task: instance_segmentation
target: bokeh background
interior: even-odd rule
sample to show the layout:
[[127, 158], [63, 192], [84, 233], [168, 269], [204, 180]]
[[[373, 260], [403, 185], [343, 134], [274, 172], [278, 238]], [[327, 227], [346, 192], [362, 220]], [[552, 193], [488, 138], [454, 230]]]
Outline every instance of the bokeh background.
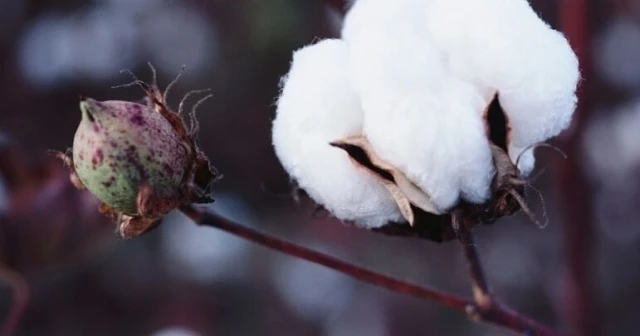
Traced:
[[[304, 0], [0, 0], [0, 318], [5, 334], [26, 335], [316, 335], [339, 336], [426, 335], [508, 335], [503, 329], [469, 322], [464, 316], [433, 303], [396, 294], [351, 279], [336, 272], [255, 245], [211, 228], [197, 227], [179, 214], [171, 214], [160, 228], [141, 238], [125, 241], [116, 238], [113, 225], [98, 215], [94, 198], [71, 187], [62, 164], [46, 156], [46, 150], [70, 148], [79, 117], [78, 95], [99, 99], [138, 100], [142, 93], [136, 88], [111, 89], [131, 79], [118, 71], [128, 68], [144, 79], [149, 79], [148, 60], [156, 67], [164, 87], [185, 63], [188, 69], [170, 98], [175, 106], [187, 91], [210, 86], [215, 96], [199, 109], [202, 148], [226, 177], [214, 186], [215, 210], [246, 225], [396, 277], [470, 296], [469, 284], [461, 248], [454, 242], [440, 244], [412, 239], [392, 238], [351, 228], [327, 216], [317, 216], [310, 201], [293, 202], [290, 184], [274, 155], [269, 137], [279, 79], [287, 71], [292, 51], [319, 38], [336, 36], [341, 23], [340, 1]], [[582, 105], [573, 127], [553, 142], [570, 155], [566, 161], [552, 151], [538, 150], [540, 177], [533, 183], [544, 194], [545, 207], [534, 197], [530, 198], [534, 211], [547, 214], [551, 224], [542, 230], [520, 214], [476, 230], [479, 249], [494, 292], [516, 310], [575, 335], [640, 335], [640, 68], [640, 0], [531, 0], [533, 7], [556, 28], [567, 31], [583, 62]]]

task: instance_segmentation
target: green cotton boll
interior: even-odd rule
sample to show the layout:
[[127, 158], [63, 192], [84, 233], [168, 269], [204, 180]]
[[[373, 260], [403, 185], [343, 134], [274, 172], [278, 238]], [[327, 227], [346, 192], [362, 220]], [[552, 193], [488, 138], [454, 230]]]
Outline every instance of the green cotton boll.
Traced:
[[75, 135], [73, 146], [73, 160], [75, 171], [80, 181], [91, 193], [111, 208], [128, 215], [138, 215], [137, 196], [142, 183], [148, 183], [153, 189], [155, 194], [161, 197], [175, 197], [182, 182], [188, 162], [187, 154], [179, 136], [171, 125], [161, 114], [142, 104], [122, 101], [108, 101], [100, 102], [86, 97], [80, 101], [82, 119]]

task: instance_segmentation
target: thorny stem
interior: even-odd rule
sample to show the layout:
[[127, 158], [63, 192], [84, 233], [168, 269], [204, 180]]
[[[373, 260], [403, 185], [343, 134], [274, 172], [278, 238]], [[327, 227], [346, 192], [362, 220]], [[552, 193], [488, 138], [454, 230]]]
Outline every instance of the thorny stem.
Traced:
[[30, 294], [28, 285], [23, 277], [18, 273], [6, 268], [0, 267], [0, 283], [3, 283], [11, 287], [13, 294], [13, 302], [9, 312], [2, 322], [0, 329], [0, 336], [8, 336], [12, 335], [14, 330], [21, 318], [29, 301]]
[[[180, 207], [180, 210], [196, 224], [213, 227], [268, 248], [276, 250], [288, 255], [321, 265], [367, 283], [410, 296], [436, 302], [444, 306], [466, 314], [472, 320], [496, 325], [524, 335], [547, 336], [556, 336], [560, 335], [548, 327], [526, 317], [497, 302], [489, 293], [479, 260], [473, 242], [465, 251], [469, 261], [473, 282], [480, 294], [474, 294], [475, 300], [473, 301], [428, 287], [420, 286], [351, 264], [333, 257], [260, 232], [227, 219], [215, 213], [189, 205]], [[488, 300], [483, 299], [484, 295]]]

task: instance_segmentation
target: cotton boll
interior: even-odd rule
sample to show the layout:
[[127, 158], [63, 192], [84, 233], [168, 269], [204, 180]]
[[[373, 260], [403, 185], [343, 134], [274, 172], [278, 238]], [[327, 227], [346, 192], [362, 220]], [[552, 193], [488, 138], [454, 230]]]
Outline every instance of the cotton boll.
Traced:
[[430, 195], [439, 210], [446, 210], [454, 205], [462, 192], [469, 201], [480, 203], [489, 196], [489, 187], [493, 172], [491, 157], [480, 114], [484, 107], [484, 101], [471, 85], [446, 76], [442, 62], [437, 52], [426, 41], [410, 34], [393, 35], [380, 32], [360, 36], [351, 46], [350, 77], [356, 92], [360, 94], [365, 115], [364, 132], [377, 154], [404, 173], [413, 182]]
[[[457, 77], [475, 84], [498, 92], [500, 103], [509, 119], [511, 129], [509, 155], [515, 163], [523, 149], [556, 135], [569, 125], [576, 103], [575, 91], [580, 77], [577, 58], [564, 36], [551, 28], [537, 16], [526, 0], [487, 0], [483, 1], [467, 0], [431, 0], [427, 10], [426, 21], [436, 43], [448, 56], [449, 68]], [[533, 166], [533, 155], [527, 152], [520, 162], [520, 169], [526, 174]]]
[[343, 150], [330, 146], [330, 142], [350, 136], [362, 134], [363, 115], [358, 97], [350, 88], [346, 77], [349, 59], [348, 46], [340, 40], [325, 40], [295, 52], [290, 71], [283, 81], [282, 93], [277, 104], [277, 113], [273, 125], [273, 143], [278, 157], [286, 170], [311, 197], [341, 220], [350, 221], [365, 227], [379, 227], [391, 221], [399, 221], [402, 217], [394, 201], [384, 187], [364, 172], [357, 170]]
[[[350, 47], [350, 81], [355, 91], [361, 98], [365, 116], [364, 133], [378, 156], [400, 170], [414, 183], [430, 196], [440, 211], [447, 210], [457, 203], [461, 193], [471, 202], [480, 203], [487, 199], [493, 171], [491, 155], [481, 119], [481, 113], [486, 105], [476, 88], [469, 84], [450, 77], [446, 72], [443, 54], [438, 50], [426, 29], [419, 30], [419, 21], [411, 23], [414, 7], [424, 6], [424, 1], [401, 1], [388, 11], [374, 6], [381, 3], [377, 0], [360, 0], [348, 17], [343, 33]], [[358, 24], [361, 30], [355, 29]]]
[[473, 203], [481, 203], [487, 200], [490, 195], [490, 186], [494, 171], [489, 145], [484, 130], [479, 110], [483, 109], [485, 102], [472, 86], [466, 83], [449, 78], [441, 83], [442, 87], [436, 90], [430, 90], [395, 92], [389, 91], [385, 94], [363, 96], [363, 106], [365, 110], [365, 134], [379, 156], [405, 173], [408, 178], [429, 194], [440, 211], [447, 210], [456, 204], [460, 196]]

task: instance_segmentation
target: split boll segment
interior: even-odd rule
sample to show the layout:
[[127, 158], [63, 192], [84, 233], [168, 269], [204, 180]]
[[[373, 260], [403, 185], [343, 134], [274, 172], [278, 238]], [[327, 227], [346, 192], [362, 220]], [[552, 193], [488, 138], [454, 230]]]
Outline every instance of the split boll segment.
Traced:
[[[367, 228], [385, 228], [399, 212], [409, 225], [415, 225], [418, 210], [434, 216], [433, 220], [451, 220], [450, 214], [463, 212], [483, 223], [526, 208], [522, 196], [526, 176], [534, 167], [533, 147], [568, 128], [576, 103], [576, 91], [580, 76], [577, 59], [566, 38], [539, 18], [526, 0], [493, 0], [478, 2], [470, 0], [401, 0], [390, 3], [383, 0], [358, 0], [346, 15], [341, 39], [321, 41], [295, 52], [290, 72], [284, 77], [273, 127], [274, 148], [286, 171], [313, 199], [340, 219]], [[339, 66], [330, 66], [318, 60], [330, 59], [327, 45], [339, 46]], [[373, 217], [361, 209], [377, 208], [372, 203], [378, 202], [378, 213]], [[500, 115], [498, 132], [490, 121], [496, 112]], [[307, 59], [318, 59], [303, 66], [302, 54]], [[389, 195], [396, 205], [390, 207]], [[339, 155], [347, 153], [350, 161]]]
[[195, 109], [206, 97], [194, 106], [191, 126], [187, 127], [181, 116], [184, 100], [180, 104], [178, 113], [171, 111], [166, 102], [166, 91], [161, 94], [155, 82], [155, 70], [151, 67], [154, 73], [154, 82], [150, 85], [136, 79], [131, 85], [137, 84], [147, 93], [143, 103], [120, 101], [99, 101], [89, 98], [80, 98], [81, 121], [75, 135], [71, 154], [56, 153], [72, 169], [71, 180], [78, 188], [86, 189], [103, 202], [100, 210], [118, 222], [120, 236], [127, 238], [143, 234], [159, 224], [163, 216], [179, 206], [194, 203], [209, 203], [213, 201], [209, 195], [210, 184], [221, 177], [198, 148], [196, 140], [198, 126], [194, 115]]
[[580, 77], [578, 59], [564, 35], [553, 29], [537, 15], [527, 0], [487, 0], [483, 1], [465, 0], [429, 0], [426, 12], [426, 23], [439, 49], [446, 54], [451, 72], [455, 76], [475, 85], [491, 99], [496, 96], [509, 121], [508, 145], [507, 152], [515, 163], [519, 159], [518, 167], [524, 176], [534, 169], [533, 146], [557, 135], [569, 126], [577, 103], [576, 90]]
[[309, 196], [339, 218], [367, 227], [381, 226], [390, 221], [400, 220], [402, 217], [392, 197], [374, 177], [362, 173], [359, 168], [353, 165], [347, 153], [328, 144], [332, 141], [362, 134], [363, 114], [358, 97], [347, 82], [347, 74], [349, 58], [349, 49], [346, 43], [337, 39], [329, 39], [301, 49], [295, 52], [289, 73], [283, 80], [282, 92], [277, 104], [277, 113], [273, 123], [272, 137], [276, 155], [299, 187], [305, 190]]

